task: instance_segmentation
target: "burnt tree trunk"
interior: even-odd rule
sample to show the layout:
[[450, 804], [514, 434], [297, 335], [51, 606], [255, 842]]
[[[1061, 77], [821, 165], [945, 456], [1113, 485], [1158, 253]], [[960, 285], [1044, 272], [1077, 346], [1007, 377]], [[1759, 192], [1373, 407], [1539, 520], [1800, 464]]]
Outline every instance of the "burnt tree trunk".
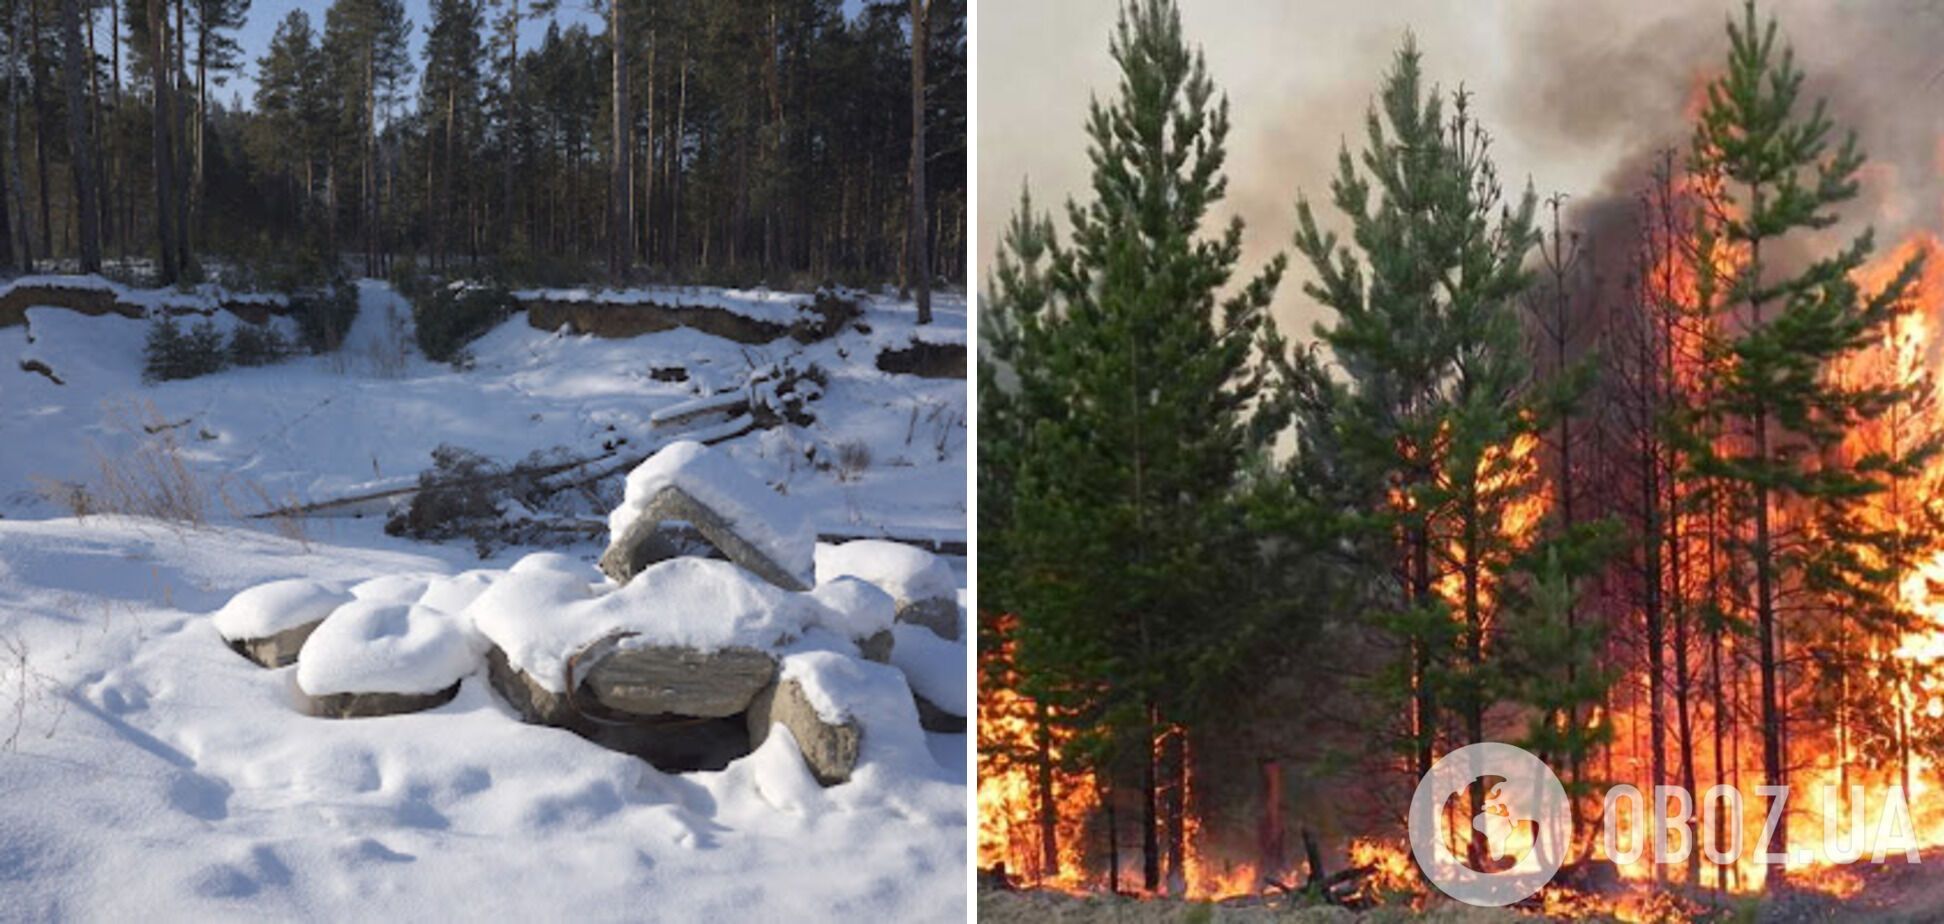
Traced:
[[1170, 895], [1185, 896], [1187, 888], [1185, 861], [1186, 830], [1185, 826], [1188, 771], [1187, 729], [1176, 724], [1165, 734], [1164, 761], [1169, 776], [1164, 807], [1168, 834], [1166, 853], [1168, 890]]
[[1284, 776], [1281, 762], [1273, 758], [1260, 761], [1258, 766], [1262, 796], [1262, 803], [1257, 832], [1258, 861], [1257, 866], [1259, 882], [1275, 878], [1286, 867], [1286, 831], [1282, 812], [1284, 797]]
[[1158, 803], [1158, 776], [1155, 744], [1158, 727], [1158, 710], [1151, 701], [1146, 710], [1147, 720], [1141, 742], [1142, 798], [1143, 888], [1150, 893], [1158, 892], [1161, 884], [1161, 878]]
[[1040, 874], [1042, 878], [1056, 878], [1060, 871], [1057, 844], [1058, 807], [1055, 800], [1050, 720], [1045, 704], [1037, 704], [1036, 709], [1036, 732], [1035, 765], [1040, 843]]

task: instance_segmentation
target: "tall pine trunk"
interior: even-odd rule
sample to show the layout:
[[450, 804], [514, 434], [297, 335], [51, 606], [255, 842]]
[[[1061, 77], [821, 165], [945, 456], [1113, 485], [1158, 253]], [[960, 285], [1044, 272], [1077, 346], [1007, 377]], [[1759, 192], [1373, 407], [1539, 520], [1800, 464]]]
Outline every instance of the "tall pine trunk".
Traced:
[[1186, 830], [1185, 821], [1189, 756], [1187, 744], [1187, 729], [1179, 725], [1171, 725], [1166, 732], [1164, 758], [1168, 774], [1165, 804], [1165, 822], [1169, 833], [1166, 851], [1168, 892], [1172, 895], [1185, 896], [1187, 887], [1185, 864]]
[[365, 235], [365, 273], [369, 278], [381, 275], [378, 264], [380, 214], [378, 198], [375, 79], [375, 49], [368, 48], [365, 55], [364, 94], [365, 137], [364, 142], [363, 188]]
[[912, 127], [910, 181], [910, 209], [907, 252], [908, 270], [907, 277], [916, 288], [917, 324], [927, 324], [931, 321], [930, 268], [927, 252], [928, 245], [926, 196], [927, 186], [925, 163], [925, 59], [928, 40], [928, 20], [930, 4], [925, 0], [910, 0], [912, 44]]
[[[1753, 485], [1755, 542], [1752, 553], [1755, 558], [1763, 757], [1763, 781], [1768, 786], [1784, 785], [1783, 714], [1778, 687], [1779, 640], [1774, 585], [1774, 558], [1769, 489], [1765, 480], [1756, 479]], [[1763, 465], [1771, 461], [1767, 410], [1759, 398], [1752, 417], [1755, 456]], [[1786, 855], [1788, 842], [1787, 812], [1782, 812], [1771, 844], [1757, 845], [1773, 855]], [[1768, 863], [1764, 889], [1774, 893], [1785, 882], [1786, 864], [1777, 862]], [[1748, 272], [1759, 280], [1761, 273], [1761, 240], [1752, 241]], [[1764, 301], [1758, 297], [1749, 299], [1751, 324], [1758, 330], [1764, 322]], [[1760, 187], [1752, 190], [1751, 214], [1761, 214], [1764, 206]]]
[[1057, 878], [1060, 873], [1057, 840], [1058, 806], [1055, 800], [1050, 717], [1045, 704], [1036, 704], [1035, 781], [1037, 798], [1040, 856], [1040, 877], [1048, 879]]
[[[50, 259], [55, 258], [47, 145], [52, 116], [42, 80], [30, 79], [32, 90], [32, 102], [35, 119], [35, 156], [42, 253]], [[41, 19], [38, 2], [32, 2], [29, 18], [30, 56], [31, 76], [39, 74], [43, 57]]]
[[147, 0], [147, 15], [152, 44], [150, 58], [154, 102], [152, 122], [154, 172], [157, 203], [155, 219], [160, 254], [157, 281], [162, 286], [171, 286], [178, 280], [181, 256], [175, 231], [174, 160], [171, 127], [171, 81], [168, 73], [169, 47], [166, 0]]
[[612, 89], [610, 186], [608, 200], [607, 266], [609, 279], [617, 284], [625, 281], [632, 248], [632, 197], [629, 193], [631, 141], [630, 128], [631, 112], [627, 74], [627, 44], [623, 29], [623, 1], [610, 0], [610, 40], [612, 55]]
[[1159, 831], [1157, 736], [1159, 729], [1158, 709], [1151, 700], [1146, 706], [1146, 723], [1141, 734], [1143, 887], [1147, 893], [1157, 893], [1161, 884], [1161, 849]]
[[688, 39], [684, 36], [679, 68], [677, 110], [674, 132], [670, 147], [670, 212], [667, 261], [671, 272], [677, 272], [685, 261], [680, 249], [680, 220], [683, 170], [682, 151], [684, 142], [689, 58]]
[[[524, 124], [524, 108], [520, 93], [520, 63], [518, 39], [523, 0], [512, 0], [509, 11], [507, 86], [508, 90], [507, 114], [508, 128], [504, 151], [502, 202], [503, 217], [499, 225], [498, 242], [505, 244], [508, 230], [516, 223], [515, 192], [515, 176], [519, 159], [516, 154], [520, 126]], [[530, 229], [526, 245], [530, 248], [536, 246]]]
[[15, 267], [15, 251], [12, 234], [11, 205], [9, 176], [10, 151], [4, 146], [0, 146], [0, 274], [10, 273]]
[[[6, 146], [13, 155], [6, 165], [8, 173], [6, 186], [11, 198], [5, 203], [0, 203], [0, 210], [10, 206], [17, 223], [10, 227], [9, 236], [18, 239], [19, 267], [25, 272], [33, 272], [34, 264], [31, 227], [26, 202], [26, 190], [20, 171], [26, 159], [21, 123], [23, 114], [20, 97], [20, 80], [7, 80], [8, 102], [7, 112], [0, 115], [5, 121]], [[27, 11], [25, 3], [16, 3], [7, 36], [8, 65], [17, 71], [22, 69], [21, 51]], [[2, 262], [13, 262], [11, 254]]]
[[98, 68], [94, 64], [97, 59], [96, 24], [96, 5], [90, 2], [85, 11], [84, 26], [86, 34], [87, 64], [88, 130], [96, 142], [92, 152], [93, 180], [97, 205], [98, 237], [104, 250], [113, 236], [113, 208], [111, 203], [107, 178], [109, 156], [101, 122], [101, 93]]
[[193, 166], [188, 145], [188, 111], [182, 101], [187, 88], [187, 35], [186, 0], [175, 0], [175, 89], [172, 93], [172, 139], [175, 146], [176, 170], [175, 201], [179, 272], [187, 272], [194, 263], [194, 244], [191, 232], [190, 211]]
[[78, 247], [81, 273], [97, 273], [101, 268], [100, 219], [93, 162], [94, 146], [84, 90], [79, 0], [61, 0], [61, 16], [64, 52], [64, 79], [66, 92], [70, 166], [72, 175], [79, 233]]

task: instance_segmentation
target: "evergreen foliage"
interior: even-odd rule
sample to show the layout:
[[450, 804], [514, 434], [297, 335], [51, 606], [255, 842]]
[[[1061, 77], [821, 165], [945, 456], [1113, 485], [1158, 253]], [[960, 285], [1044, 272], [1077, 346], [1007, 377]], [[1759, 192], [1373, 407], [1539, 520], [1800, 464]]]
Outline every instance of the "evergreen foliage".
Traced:
[[[1778, 47], [1778, 24], [1759, 19], [1751, 0], [1728, 26], [1730, 49], [1723, 75], [1710, 83], [1692, 142], [1688, 170], [1705, 203], [1697, 209], [1691, 269], [1698, 281], [1700, 313], [1713, 322], [1709, 353], [1714, 388], [1686, 426], [1675, 427], [1694, 479], [1712, 481], [1729, 515], [1754, 527], [1730, 545], [1755, 582], [1750, 611], [1758, 654], [1764, 783], [1780, 786], [1788, 776], [1784, 615], [1806, 599], [1822, 598], [1848, 614], [1838, 631], [1894, 641], [1923, 623], [1900, 602], [1888, 567], [1907, 558], [1907, 534], [1881, 527], [1866, 514], [1871, 498], [1885, 490], [1894, 475], [1918, 472], [1941, 448], [1937, 431], [1859, 456], [1842, 452], [1845, 439], [1913, 397], [1912, 383], [1838, 375], [1841, 365], [1884, 341], [1897, 316], [1911, 307], [1906, 294], [1923, 263], [1914, 256], [1878, 291], [1863, 291], [1856, 278], [1875, 248], [1869, 229], [1836, 248], [1784, 264], [1777, 251], [1837, 223], [1837, 208], [1855, 198], [1864, 157], [1853, 131], [1839, 136], [1822, 100], [1803, 106], [1803, 76], [1790, 49]], [[1809, 510], [1807, 527], [1781, 521], [1779, 509]], [[1696, 422], [1715, 422], [1738, 438], [1710, 439], [1696, 435], [1719, 429]], [[1786, 852], [1789, 825], [1782, 824], [1770, 849]], [[1781, 884], [1783, 868], [1770, 867], [1768, 886]]]
[[495, 282], [472, 282], [460, 284], [429, 286], [423, 294], [412, 298], [412, 311], [416, 341], [422, 354], [435, 362], [454, 362], [461, 358], [467, 344], [487, 332], [519, 309], [508, 288]]
[[174, 318], [164, 313], [151, 323], [144, 349], [144, 379], [150, 383], [192, 378], [220, 371], [227, 365], [228, 355], [222, 335], [213, 322], [207, 319], [199, 320], [185, 330]]
[[340, 278], [319, 287], [302, 290], [289, 296], [289, 314], [298, 322], [299, 342], [309, 353], [320, 354], [334, 352], [341, 347], [358, 313], [357, 286]]
[[227, 350], [228, 363], [238, 367], [250, 367], [266, 365], [282, 360], [291, 354], [292, 348], [281, 332], [274, 326], [240, 323], [232, 330]]

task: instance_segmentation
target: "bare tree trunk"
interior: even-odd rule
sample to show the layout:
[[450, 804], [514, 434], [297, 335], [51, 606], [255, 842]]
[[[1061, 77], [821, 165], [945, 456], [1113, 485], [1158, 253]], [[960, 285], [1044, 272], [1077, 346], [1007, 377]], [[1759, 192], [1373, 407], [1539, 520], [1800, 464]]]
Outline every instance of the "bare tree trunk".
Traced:
[[441, 218], [437, 224], [435, 236], [435, 253], [442, 273], [449, 264], [448, 232], [452, 222], [453, 205], [452, 178], [455, 171], [456, 129], [456, 90], [449, 87], [445, 123], [445, 158], [439, 181]]
[[101, 94], [98, 70], [94, 65], [97, 53], [96, 36], [95, 5], [91, 3], [86, 10], [86, 22], [88, 57], [89, 109], [89, 128], [99, 147], [93, 160], [93, 172], [99, 224], [98, 240], [104, 244], [113, 237], [113, 208], [109, 194], [107, 162], [111, 159], [106, 153], [107, 143], [101, 123]]
[[683, 174], [682, 151], [685, 135], [686, 89], [689, 64], [689, 51], [688, 40], [684, 36], [679, 71], [677, 117], [670, 152], [671, 211], [668, 240], [668, 261], [671, 271], [677, 270], [683, 262], [680, 246], [681, 181]]
[[653, 217], [652, 213], [653, 191], [657, 162], [655, 149], [656, 127], [655, 113], [656, 91], [655, 55], [657, 43], [655, 31], [651, 28], [648, 37], [646, 65], [647, 79], [646, 126], [643, 142], [643, 191], [639, 229], [639, 251], [645, 264], [653, 264]]
[[188, 111], [182, 102], [187, 76], [187, 38], [185, 0], [175, 0], [176, 27], [174, 48], [175, 54], [175, 88], [172, 94], [172, 112], [175, 122], [172, 128], [177, 166], [176, 203], [179, 272], [187, 272], [194, 262], [194, 244], [191, 232], [190, 214], [192, 165], [188, 145]]
[[15, 263], [15, 251], [12, 235], [11, 206], [9, 176], [10, 149], [0, 145], [0, 275], [8, 274], [13, 270]]
[[927, 255], [927, 212], [925, 201], [927, 186], [925, 166], [925, 54], [928, 41], [928, 20], [930, 5], [926, 0], [910, 0], [912, 44], [912, 125], [910, 183], [910, 218], [907, 253], [908, 279], [916, 286], [917, 324], [928, 324], [931, 320], [930, 287], [930, 267]]
[[[115, 180], [112, 198], [119, 198], [121, 218], [115, 236], [119, 257], [126, 263], [130, 239], [135, 236], [135, 205], [127, 177], [133, 158], [121, 150], [118, 131], [109, 133], [115, 152]], [[119, 114], [123, 102], [121, 77], [120, 58], [122, 24], [120, 12], [123, 8], [119, 0], [111, 0], [111, 82], [113, 109]]]
[[[32, 103], [35, 116], [35, 152], [42, 245], [41, 250], [51, 260], [54, 256], [47, 144], [51, 116], [42, 80], [32, 79]], [[30, 4], [30, 66], [36, 74], [42, 59], [41, 32], [41, 19], [37, 0]]]
[[[20, 97], [20, 80], [8, 80], [8, 111], [5, 118], [6, 144], [13, 155], [7, 166], [9, 174], [7, 184], [13, 213], [19, 223], [10, 229], [11, 235], [19, 240], [19, 267], [30, 274], [34, 269], [32, 234], [26, 202], [26, 192], [20, 169], [26, 159], [21, 128], [22, 112]], [[17, 3], [14, 8], [14, 19], [8, 31], [8, 62], [14, 72], [23, 70], [21, 51], [27, 12], [26, 5]], [[11, 262], [13, 256], [10, 252], [4, 262]]]
[[[17, 150], [15, 146], [15, 117], [18, 111], [18, 99], [14, 81], [7, 80], [8, 102], [6, 111], [0, 115], [0, 133], [5, 133], [0, 148], [0, 273], [10, 272], [16, 265], [16, 250], [14, 245], [12, 216], [14, 208], [13, 192], [18, 188], [19, 181], [14, 169], [17, 162]], [[7, 35], [7, 57], [3, 60], [12, 68], [19, 32], [10, 22]]]
[[[520, 65], [518, 36], [522, 9], [522, 0], [512, 0], [509, 12], [512, 23], [508, 33], [509, 55], [507, 69], [508, 91], [508, 125], [503, 176], [503, 215], [499, 236], [503, 244], [508, 230], [515, 224], [515, 175], [518, 160], [515, 147], [518, 142], [518, 127], [523, 124], [523, 108], [520, 95], [519, 72]], [[530, 231], [528, 245], [532, 246]]]
[[205, 187], [205, 136], [208, 119], [207, 112], [207, 63], [210, 27], [207, 18], [207, 11], [199, 6], [204, 18], [198, 29], [196, 72], [197, 99], [193, 129], [193, 143], [190, 191], [190, 209], [197, 225], [201, 224], [204, 209]]
[[173, 175], [174, 171], [170, 79], [168, 73], [169, 46], [166, 10], [167, 0], [148, 0], [147, 14], [152, 43], [150, 58], [152, 85], [154, 94], [153, 133], [153, 153], [157, 202], [156, 223], [160, 253], [157, 283], [164, 286], [174, 285], [178, 278], [180, 255], [175, 234]]
[[67, 118], [70, 149], [69, 155], [79, 229], [79, 255], [81, 273], [98, 273], [101, 268], [99, 217], [93, 162], [93, 142], [84, 92], [79, 0], [62, 0], [61, 11], [64, 52], [64, 77], [67, 101]]
[[623, 1], [609, 0], [610, 20], [609, 28], [612, 57], [611, 77], [612, 89], [610, 186], [608, 200], [607, 267], [610, 280], [618, 284], [626, 279], [632, 247], [630, 236], [632, 225], [632, 198], [629, 193], [631, 141], [630, 126], [631, 110], [628, 91], [626, 41], [623, 29]]
[[379, 275], [378, 256], [379, 215], [377, 166], [375, 76], [375, 49], [367, 49], [365, 64], [365, 152], [363, 178], [365, 237], [365, 275], [374, 278]]

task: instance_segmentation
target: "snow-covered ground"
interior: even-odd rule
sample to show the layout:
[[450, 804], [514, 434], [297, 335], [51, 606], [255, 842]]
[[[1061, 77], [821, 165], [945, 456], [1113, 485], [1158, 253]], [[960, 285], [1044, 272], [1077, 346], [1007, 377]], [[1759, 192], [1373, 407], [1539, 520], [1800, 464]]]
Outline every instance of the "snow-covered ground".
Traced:
[[[337, 720], [302, 715], [293, 687], [299, 667], [265, 670], [226, 648], [214, 616], [236, 593], [268, 581], [301, 577], [348, 589], [374, 578], [505, 569], [535, 550], [508, 547], [482, 563], [470, 543], [422, 543], [384, 535], [380, 519], [310, 518], [290, 537], [263, 521], [238, 519], [265, 501], [313, 501], [412, 484], [438, 444], [455, 444], [508, 461], [554, 446], [582, 456], [616, 445], [632, 456], [679, 437], [650, 427], [651, 415], [794, 353], [830, 374], [812, 424], [756, 431], [716, 447], [759, 481], [787, 493], [823, 533], [964, 536], [965, 383], [881, 374], [874, 357], [911, 336], [910, 306], [872, 302], [857, 329], [806, 348], [789, 340], [752, 348], [683, 328], [619, 341], [533, 331], [519, 315], [473, 344], [474, 367], [463, 373], [409, 355], [402, 367], [385, 359], [403, 303], [383, 284], [363, 283], [360, 318], [343, 353], [147, 387], [139, 381], [145, 322], [31, 308], [27, 325], [0, 329], [0, 920], [418, 919], [765, 920], [961, 920], [965, 911], [966, 736], [924, 733], [923, 746], [869, 754], [850, 783], [820, 788], [784, 734], [718, 772], [670, 774], [561, 730], [521, 723], [478, 673], [464, 677], [456, 700], [420, 714]], [[142, 422], [168, 422], [189, 476], [211, 491], [210, 526], [192, 528], [121, 516], [70, 517], [52, 483], [96, 485], [101, 461], [129, 460], [148, 441]], [[892, 660], [932, 702], [962, 711], [965, 646], [900, 624]], [[848, 443], [868, 447], [869, 464], [843, 472], [808, 464]], [[606, 535], [554, 550], [592, 569]], [[963, 301], [943, 298], [940, 327], [964, 326]], [[689, 381], [661, 381], [652, 372], [682, 365]], [[63, 384], [19, 367], [29, 359], [51, 368]], [[961, 588], [964, 562], [946, 559]]]

